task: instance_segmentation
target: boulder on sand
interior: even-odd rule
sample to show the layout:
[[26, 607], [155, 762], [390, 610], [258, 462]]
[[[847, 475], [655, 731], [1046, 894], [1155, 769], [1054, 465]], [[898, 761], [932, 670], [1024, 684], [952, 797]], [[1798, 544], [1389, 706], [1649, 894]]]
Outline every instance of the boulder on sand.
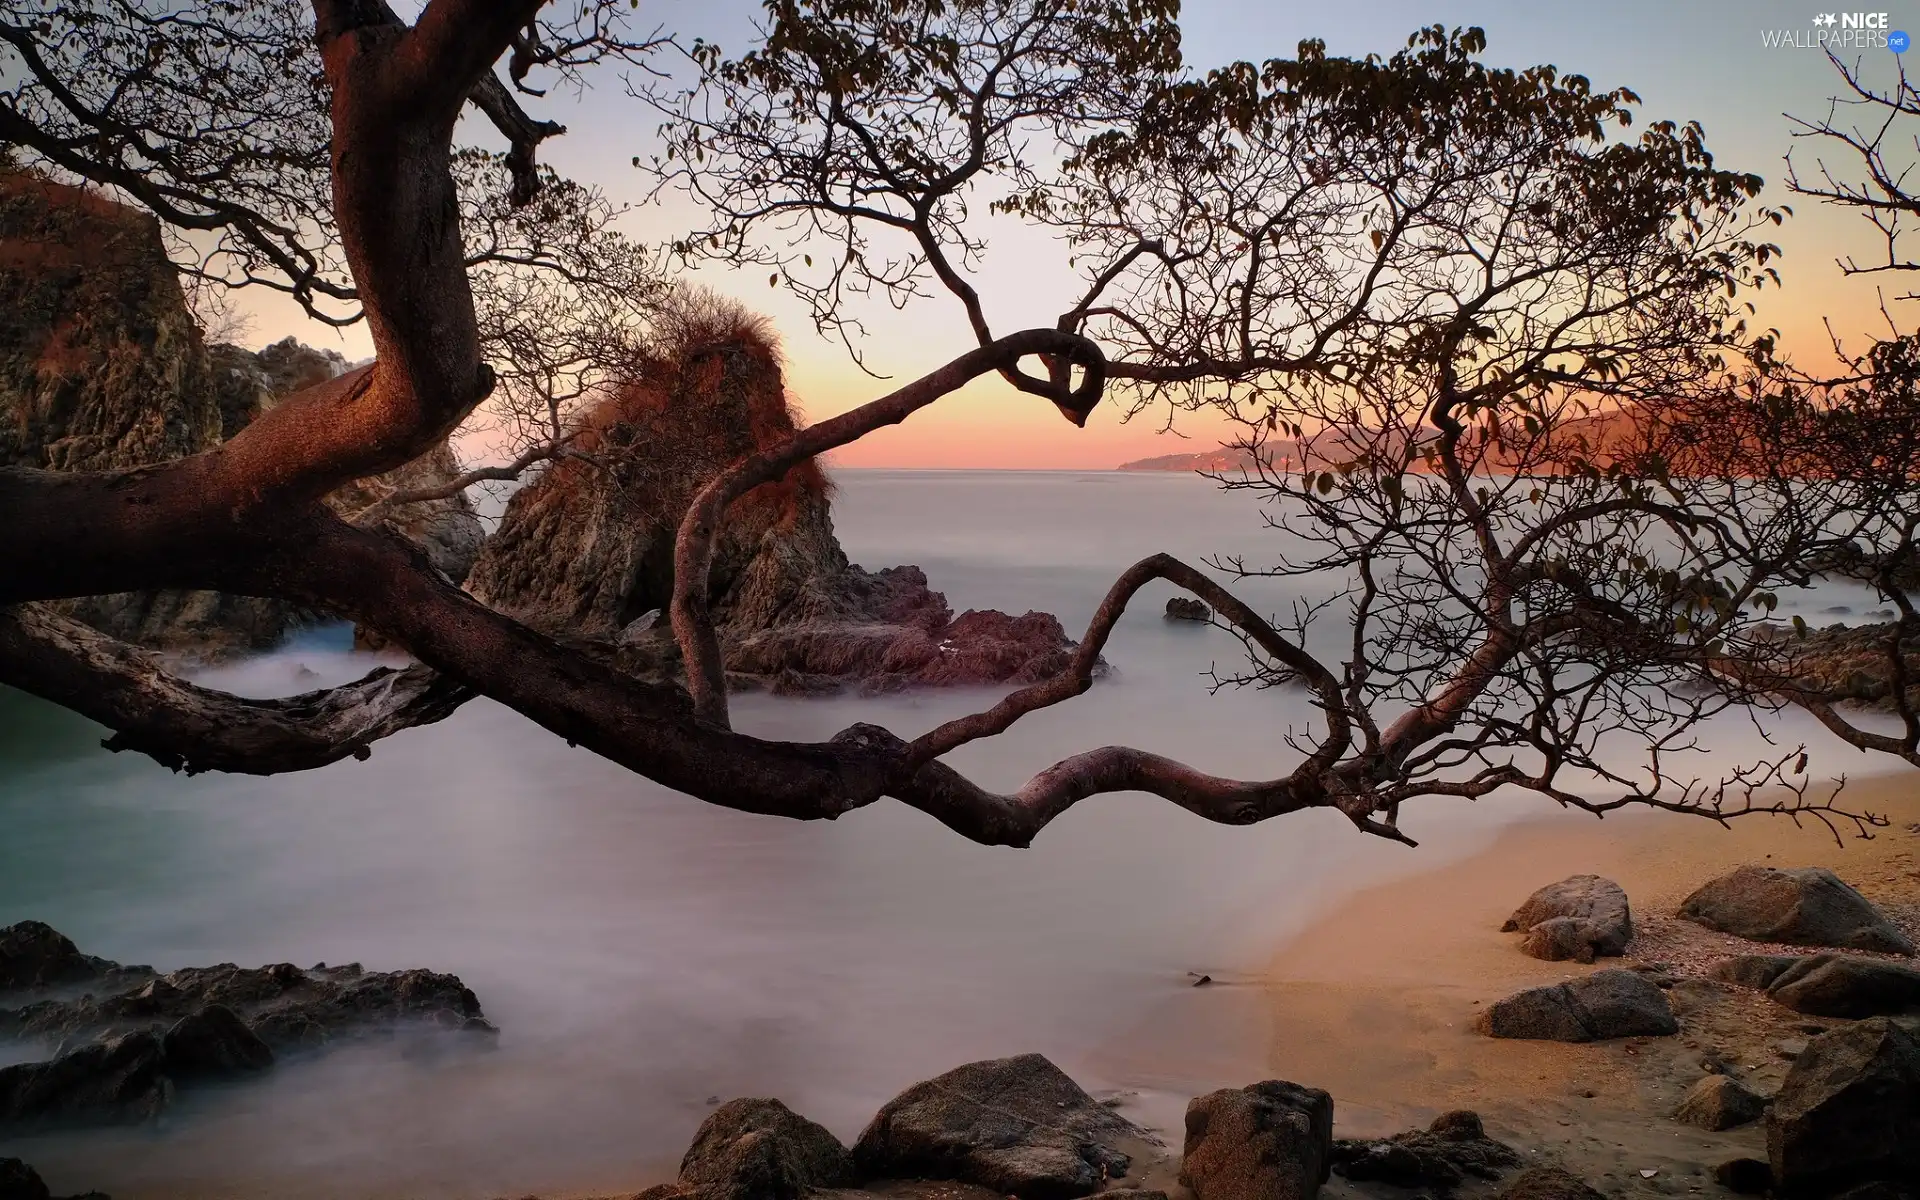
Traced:
[[681, 1163], [679, 1185], [701, 1200], [800, 1200], [816, 1188], [842, 1186], [854, 1181], [850, 1153], [826, 1129], [792, 1111], [775, 1099], [740, 1098], [719, 1106], [702, 1124]]
[[1710, 1074], [1698, 1081], [1683, 1098], [1674, 1115], [1676, 1121], [1712, 1131], [1719, 1132], [1758, 1120], [1765, 1112], [1766, 1100], [1727, 1075]]
[[1920, 1038], [1883, 1016], [1844, 1026], [1813, 1038], [1794, 1061], [1767, 1115], [1767, 1146], [1775, 1189], [1790, 1195], [1829, 1195], [1872, 1181], [1909, 1182], [1920, 1178]]
[[1476, 1028], [1485, 1035], [1498, 1038], [1584, 1042], [1631, 1036], [1659, 1036], [1677, 1033], [1678, 1027], [1665, 992], [1640, 973], [1612, 968], [1561, 984], [1527, 989], [1489, 1006], [1476, 1020]]
[[1132, 1162], [1121, 1143], [1146, 1140], [1144, 1132], [1093, 1099], [1043, 1055], [1028, 1054], [968, 1064], [913, 1086], [883, 1106], [861, 1134], [852, 1152], [856, 1170], [862, 1178], [935, 1179], [975, 1184], [1021, 1200], [1059, 1200], [1090, 1195], [1109, 1180], [1125, 1176]]
[[1745, 865], [1702, 886], [1680, 904], [1680, 917], [1716, 930], [1757, 941], [1905, 954], [1914, 954], [1915, 945], [1865, 898], [1828, 869], [1815, 867], [1790, 869]]
[[1761, 989], [1782, 1006], [1810, 1015], [1849, 1018], [1899, 1014], [1920, 1007], [1920, 971], [1892, 962], [1831, 954], [1800, 956], [1740, 956], [1717, 963], [1709, 970], [1713, 977], [1742, 986]]
[[1575, 960], [1589, 963], [1596, 957], [1617, 957], [1623, 954], [1633, 935], [1628, 897], [1616, 882], [1594, 875], [1580, 875], [1540, 888], [1503, 924], [1503, 931], [1527, 933], [1521, 947], [1527, 954], [1550, 961]]
[[1608, 1200], [1603, 1193], [1561, 1168], [1543, 1165], [1529, 1168], [1514, 1178], [1498, 1195], [1497, 1200]]
[[1274, 1079], [1238, 1089], [1223, 1089], [1191, 1100], [1186, 1111], [1184, 1153], [1179, 1179], [1199, 1200], [1312, 1200], [1329, 1177], [1332, 1160], [1333, 1101], [1328, 1092]]

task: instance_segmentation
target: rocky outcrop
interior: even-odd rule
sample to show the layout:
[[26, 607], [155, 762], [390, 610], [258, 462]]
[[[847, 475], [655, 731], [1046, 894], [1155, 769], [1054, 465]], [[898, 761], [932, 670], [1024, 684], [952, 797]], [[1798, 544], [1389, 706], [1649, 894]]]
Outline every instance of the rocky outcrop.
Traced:
[[1524, 1161], [1515, 1149], [1486, 1135], [1480, 1116], [1472, 1111], [1460, 1110], [1439, 1115], [1426, 1129], [1412, 1130], [1378, 1140], [1335, 1140], [1331, 1148], [1332, 1171], [1354, 1181], [1377, 1181], [1404, 1188], [1428, 1188], [1443, 1195], [1469, 1179], [1496, 1180]]
[[1775, 1190], [1790, 1196], [1826, 1197], [1875, 1181], [1906, 1184], [1920, 1178], [1920, 1039], [1887, 1018], [1873, 1018], [1814, 1037], [1795, 1060], [1767, 1115], [1767, 1146]]
[[1674, 1119], [1678, 1122], [1717, 1132], [1743, 1125], [1759, 1119], [1765, 1111], [1766, 1100], [1727, 1075], [1711, 1074], [1704, 1077], [1689, 1090], [1674, 1113]]
[[[1765, 633], [1784, 647], [1785, 670], [1796, 686], [1826, 700], [1871, 710], [1892, 711], [1896, 709], [1890, 651], [1896, 626], [1891, 622], [1848, 625], [1838, 624], [1800, 634], [1784, 627], [1773, 627]], [[1906, 672], [1909, 681], [1920, 681], [1920, 646], [1907, 639]], [[1920, 682], [1909, 683], [1908, 702], [1920, 706]]]
[[[111, 980], [130, 971], [108, 960], [81, 953], [73, 942], [43, 922], [23, 921], [0, 930], [0, 997], [15, 991], [52, 989], [70, 985], [95, 984]], [[145, 968], [131, 968], [133, 979], [149, 973]]]
[[1713, 977], [1736, 985], [1765, 990], [1771, 998], [1790, 1009], [1811, 1015], [1848, 1018], [1898, 1014], [1920, 1007], [1920, 971], [1892, 962], [1830, 954], [1802, 956], [1752, 955], [1720, 961], [1709, 970]]
[[1534, 957], [1550, 961], [1574, 960], [1591, 963], [1598, 956], [1619, 957], [1634, 936], [1627, 895], [1616, 882], [1593, 875], [1579, 875], [1539, 889], [1502, 926], [1504, 932], [1525, 932], [1520, 949]]
[[[777, 352], [762, 322], [715, 304], [674, 328], [625, 388], [588, 414], [572, 445], [580, 454], [552, 464], [514, 495], [469, 577], [469, 590], [491, 606], [557, 637], [592, 644], [632, 674], [670, 678], [681, 672], [678, 648], [662, 615], [670, 608], [676, 531], [695, 493], [730, 463], [791, 435], [796, 427]], [[1043, 613], [968, 612], [957, 617], [915, 566], [869, 572], [849, 563], [832, 530], [830, 484], [817, 464], [808, 461], [733, 501], [718, 535], [708, 593], [733, 685], [796, 693], [834, 690], [852, 684], [877, 692], [919, 685], [1032, 681], [1064, 669], [1073, 647], [1056, 619]]]
[[1210, 621], [1213, 615], [1211, 608], [1200, 600], [1188, 597], [1172, 597], [1167, 602], [1163, 613], [1166, 620], [1202, 623]]
[[[290, 338], [255, 354], [229, 346], [207, 347], [191, 314], [153, 218], [95, 193], [0, 169], [0, 465], [67, 471], [122, 469], [149, 465], [204, 451], [236, 433], [276, 398], [345, 370], [340, 354], [308, 348]], [[211, 659], [270, 648], [312, 616], [285, 602], [207, 592], [165, 591], [106, 595], [55, 602], [54, 607], [122, 640], [192, 658]], [[440, 567], [459, 579], [477, 551], [481, 527], [463, 498], [401, 514], [392, 524], [427, 547]], [[394, 488], [453, 478], [458, 468], [444, 447], [399, 471], [343, 489], [332, 501], [349, 518]]]
[[1222, 1089], [1190, 1101], [1186, 1112], [1184, 1153], [1179, 1180], [1199, 1200], [1311, 1200], [1329, 1178], [1333, 1152], [1333, 1101], [1328, 1092], [1274, 1079], [1239, 1089]]
[[1615, 969], [1597, 972], [1562, 984], [1527, 989], [1491, 1005], [1477, 1018], [1476, 1029], [1490, 1037], [1583, 1043], [1632, 1036], [1664, 1036], [1679, 1030], [1665, 992], [1639, 972]]
[[[0, 1124], [32, 1125], [146, 1119], [163, 1109], [176, 1086], [260, 1074], [282, 1054], [318, 1047], [343, 1037], [396, 1030], [406, 1025], [491, 1034], [476, 997], [455, 976], [417, 970], [370, 974], [356, 965], [305, 970], [287, 964], [251, 969], [225, 964], [161, 974], [79, 954], [68, 940], [35, 921], [0, 930], [0, 947], [34, 949], [4, 961], [23, 967], [14, 977], [35, 979], [20, 990], [52, 993], [0, 1011], [0, 1037], [58, 1048], [50, 1060], [0, 1068]], [[70, 995], [80, 984], [95, 990]]]
[[1912, 954], [1915, 945], [1866, 899], [1827, 869], [1815, 867], [1786, 869], [1747, 864], [1701, 887], [1682, 902], [1678, 916], [1706, 927], [1756, 941]]
[[1132, 1156], [1120, 1147], [1124, 1141], [1145, 1139], [1142, 1131], [1086, 1094], [1076, 1083], [1040, 1054], [1025, 1055], [968, 1064], [911, 1087], [883, 1106], [864, 1130], [853, 1149], [854, 1166], [864, 1178], [928, 1178], [970, 1183], [1022, 1200], [1062, 1200], [1094, 1194], [1109, 1180], [1126, 1176]]

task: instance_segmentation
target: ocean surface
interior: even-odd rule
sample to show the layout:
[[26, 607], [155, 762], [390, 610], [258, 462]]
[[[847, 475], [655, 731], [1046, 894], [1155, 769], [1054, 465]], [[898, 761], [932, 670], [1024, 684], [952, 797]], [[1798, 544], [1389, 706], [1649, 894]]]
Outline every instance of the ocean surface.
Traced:
[[[472, 702], [449, 721], [377, 743], [371, 759], [283, 777], [175, 776], [146, 759], [100, 751], [96, 726], [0, 688], [0, 923], [44, 919], [92, 953], [165, 969], [218, 962], [424, 966], [461, 975], [502, 1030], [495, 1048], [420, 1056], [377, 1042], [281, 1065], [265, 1083], [187, 1094], [157, 1127], [0, 1139], [0, 1152], [34, 1162], [58, 1194], [96, 1188], [123, 1200], [162, 1197], [481, 1196], [627, 1189], [665, 1178], [716, 1098], [774, 1094], [850, 1141], [878, 1105], [910, 1083], [975, 1058], [1040, 1050], [1095, 1090], [1123, 1089], [1169, 1100], [1259, 1077], [1264, 1035], [1214, 1031], [1214, 1052], [1182, 1069], [1180, 1016], [1197, 972], [1229, 985], [1257, 977], [1287, 934], [1364, 885], [1468, 854], [1542, 801], [1428, 802], [1403, 814], [1417, 851], [1362, 836], [1334, 814], [1310, 812], [1248, 828], [1219, 828], [1146, 796], [1108, 796], [1081, 803], [1024, 851], [976, 847], [915, 812], [887, 802], [827, 824], [720, 811], [654, 785], [567, 745], [491, 701]], [[1273, 555], [1257, 503], [1196, 477], [1162, 474], [842, 471], [835, 523], [850, 557], [869, 567], [915, 562], [955, 606], [1054, 611], [1076, 637], [1116, 573], [1148, 553]], [[1058, 757], [1106, 743], [1132, 743], [1242, 777], [1272, 777], [1298, 760], [1282, 736], [1312, 715], [1298, 689], [1210, 693], [1206, 671], [1240, 661], [1230, 636], [1161, 619], [1169, 587], [1139, 595], [1106, 651], [1115, 671], [1088, 694], [952, 758], [988, 786], [1013, 787]], [[736, 723], [769, 737], [823, 738], [854, 721], [880, 721], [906, 736], [993, 699], [977, 691], [874, 699], [736, 699]], [[205, 680], [250, 695], [297, 691], [358, 676], [367, 666], [333, 629]], [[1833, 607], [1875, 608], [1866, 589], [1832, 584], [1782, 606], [1825, 624]], [[1234, 588], [1264, 612], [1316, 597], [1313, 586], [1255, 579]], [[1757, 731], [1735, 720], [1707, 732], [1717, 762], [1762, 748]], [[1787, 721], [1777, 736], [1817, 738], [1809, 725]]]

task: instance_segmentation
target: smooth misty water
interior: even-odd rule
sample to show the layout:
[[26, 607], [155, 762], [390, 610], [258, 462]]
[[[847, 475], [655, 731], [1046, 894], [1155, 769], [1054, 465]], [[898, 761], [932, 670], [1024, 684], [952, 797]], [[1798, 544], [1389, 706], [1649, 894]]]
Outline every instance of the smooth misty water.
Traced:
[[[974, 847], [917, 813], [886, 803], [827, 825], [723, 812], [663, 790], [554, 739], [500, 706], [476, 701], [447, 722], [379, 743], [371, 760], [295, 776], [178, 778], [146, 760], [98, 751], [96, 728], [10, 692], [0, 696], [0, 923], [43, 918], [96, 954], [165, 968], [220, 961], [425, 966], [461, 974], [503, 1031], [496, 1050], [409, 1057], [379, 1044], [284, 1066], [267, 1083], [187, 1097], [159, 1129], [0, 1139], [0, 1151], [37, 1163], [57, 1192], [98, 1188], [120, 1197], [397, 1195], [447, 1197], [632, 1186], [670, 1171], [713, 1096], [776, 1095], [850, 1139], [877, 1105], [906, 1084], [969, 1059], [1039, 1049], [1093, 1086], [1190, 1093], [1259, 1072], [1257, 1039], [1238, 1062], [1139, 1078], [1103, 1065], [1103, 1043], [1156, 1036], [1148, 1016], [1188, 996], [1189, 970], [1229, 977], [1258, 970], [1286, 932], [1364, 883], [1464, 854], [1537, 803], [1432, 804], [1407, 815], [1419, 852], [1358, 836], [1340, 818], [1313, 812], [1247, 829], [1218, 828], [1143, 796], [1096, 798], [1056, 822], [1028, 852]], [[1117, 571], [1151, 551], [1261, 553], [1273, 543], [1251, 503], [1189, 476], [1101, 474], [843, 472], [836, 521], [849, 555], [868, 566], [918, 562], [955, 605], [1053, 610], [1077, 633]], [[1014, 786], [1058, 756], [1109, 742], [1130, 742], [1246, 777], [1271, 777], [1297, 759], [1279, 736], [1310, 716], [1299, 691], [1209, 693], [1202, 671], [1239, 658], [1229, 636], [1162, 621], [1166, 588], [1143, 593], [1110, 644], [1113, 679], [953, 761], [991, 786]], [[906, 736], [990, 698], [976, 692], [871, 700], [738, 700], [740, 725], [786, 738], [822, 738], [856, 720], [882, 721]], [[354, 677], [366, 666], [318, 637], [215, 679], [263, 695]], [[1270, 582], [1237, 589], [1269, 612], [1295, 595]], [[1810, 615], [1839, 598], [1870, 608], [1872, 598], [1841, 588], [1806, 599]], [[1754, 736], [1730, 725], [1715, 735], [1729, 751], [1753, 750]]]

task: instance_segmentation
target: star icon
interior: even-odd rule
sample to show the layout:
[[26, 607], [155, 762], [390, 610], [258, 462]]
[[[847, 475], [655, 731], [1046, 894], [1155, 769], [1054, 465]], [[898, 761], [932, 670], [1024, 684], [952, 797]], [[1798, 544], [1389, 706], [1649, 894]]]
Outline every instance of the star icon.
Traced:
[[1831, 27], [1837, 23], [1837, 16], [1833, 13], [1826, 13], [1822, 14], [1818, 14], [1812, 19], [1812, 23], [1819, 26], [1824, 26]]

